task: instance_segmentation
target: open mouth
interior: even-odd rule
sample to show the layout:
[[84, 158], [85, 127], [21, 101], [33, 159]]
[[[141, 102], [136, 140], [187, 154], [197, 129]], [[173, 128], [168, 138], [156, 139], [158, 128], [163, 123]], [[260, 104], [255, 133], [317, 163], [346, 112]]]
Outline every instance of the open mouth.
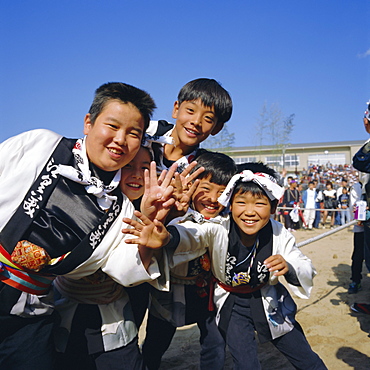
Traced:
[[135, 183], [130, 183], [126, 184], [127, 186], [135, 190], [139, 189], [143, 186], [142, 185]]
[[114, 148], [108, 148], [108, 151], [114, 156], [119, 157], [123, 154], [122, 150], [121, 150]]
[[198, 133], [198, 132], [188, 128], [185, 128], [185, 131], [190, 135], [195, 137], [201, 134]]
[[242, 220], [244, 224], [245, 224], [249, 226], [251, 226], [257, 223], [257, 220]]

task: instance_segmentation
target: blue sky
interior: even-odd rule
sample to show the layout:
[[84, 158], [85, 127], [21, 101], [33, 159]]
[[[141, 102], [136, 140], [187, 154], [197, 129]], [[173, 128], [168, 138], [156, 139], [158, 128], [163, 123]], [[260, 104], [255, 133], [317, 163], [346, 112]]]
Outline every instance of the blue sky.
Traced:
[[47, 128], [69, 137], [81, 137], [84, 117], [92, 101], [94, 90], [103, 83], [111, 81], [123, 81], [150, 92], [158, 107], [153, 118], [171, 120], [172, 106], [180, 89], [186, 82], [199, 77], [215, 78], [230, 92], [234, 104], [233, 116], [228, 124], [228, 131], [235, 134], [235, 146], [256, 145], [255, 127], [263, 105], [277, 105], [285, 116], [295, 114], [291, 143], [298, 143], [368, 139], [362, 124], [363, 112], [370, 97], [370, 2], [366, 0], [301, 0], [182, 1], [165, 0], [129, 1], [123, 0], [33, 1], [3, 0], [0, 4], [0, 141], [26, 130], [37, 128]]

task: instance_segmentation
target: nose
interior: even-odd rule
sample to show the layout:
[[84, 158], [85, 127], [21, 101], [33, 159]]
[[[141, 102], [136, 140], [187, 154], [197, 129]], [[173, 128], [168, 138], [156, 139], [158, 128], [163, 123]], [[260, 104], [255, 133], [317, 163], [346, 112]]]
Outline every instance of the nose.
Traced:
[[243, 210], [245, 215], [250, 216], [254, 215], [255, 211], [255, 209], [253, 205], [247, 205], [249, 204], [245, 205], [244, 210]]
[[218, 199], [218, 192], [216, 191], [212, 192], [210, 192], [209, 195], [209, 199], [212, 203], [216, 203]]
[[114, 141], [117, 145], [121, 146], [125, 146], [126, 144], [126, 135], [124, 131], [122, 130], [118, 130], [115, 135], [114, 137]]
[[196, 126], [201, 126], [201, 122], [202, 118], [201, 119], [201, 114], [194, 114], [192, 117], [191, 123], [195, 125]]
[[135, 168], [132, 175], [134, 178], [138, 178], [136, 179], [142, 178], [143, 174], [143, 170], [142, 172], [141, 168]]

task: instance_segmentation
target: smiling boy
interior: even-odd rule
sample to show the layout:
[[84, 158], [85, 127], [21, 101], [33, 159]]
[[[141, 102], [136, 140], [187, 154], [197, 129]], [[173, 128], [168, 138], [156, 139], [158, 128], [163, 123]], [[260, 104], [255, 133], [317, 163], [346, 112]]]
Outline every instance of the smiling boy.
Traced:
[[155, 160], [157, 164], [158, 170], [168, 169], [174, 162], [178, 162], [178, 171], [181, 172], [190, 162], [196, 158], [200, 144], [210, 136], [218, 134], [222, 129], [225, 123], [230, 119], [232, 111], [232, 101], [229, 94], [215, 79], [200, 78], [191, 81], [182, 87], [174, 104], [172, 114], [172, 118], [176, 119], [175, 126], [163, 120], [157, 121], [151, 121], [147, 133], [152, 136], [164, 136], [167, 140], [161, 144], [154, 145]]
[[[3, 267], [0, 272], [0, 319], [2, 327], [0, 338], [0, 368], [22, 369], [26, 368], [48, 370], [53, 368], [53, 328], [57, 318], [54, 309], [51, 282], [55, 276], [78, 272], [82, 277], [93, 273], [104, 265], [111, 249], [120, 233], [122, 215], [128, 215], [133, 212], [132, 204], [125, 200], [118, 188], [121, 168], [133, 158], [139, 149], [143, 133], [146, 129], [155, 106], [153, 99], [144, 91], [123, 83], [107, 83], [97, 89], [90, 109], [84, 120], [85, 139], [67, 139], [47, 130], [35, 130], [23, 133], [0, 144], [0, 202], [2, 209], [0, 219], [1, 261]], [[134, 327], [127, 337], [129, 342], [136, 334]], [[101, 340], [98, 351], [104, 351]], [[138, 266], [136, 258], [132, 264]]]

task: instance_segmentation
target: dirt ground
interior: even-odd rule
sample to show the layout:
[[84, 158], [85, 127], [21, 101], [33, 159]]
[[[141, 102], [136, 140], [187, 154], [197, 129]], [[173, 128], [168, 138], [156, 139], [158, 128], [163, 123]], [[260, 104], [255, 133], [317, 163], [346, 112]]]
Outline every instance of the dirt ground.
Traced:
[[[354, 302], [370, 303], [370, 277], [364, 265], [363, 272], [362, 291], [349, 295], [347, 291], [351, 273], [350, 269], [353, 246], [353, 236], [352, 227], [337, 232], [322, 239], [303, 246], [301, 250], [313, 261], [318, 273], [314, 280], [314, 288], [310, 299], [306, 300], [294, 297], [298, 307], [297, 320], [301, 325], [312, 348], [322, 358], [328, 369], [347, 369], [366, 370], [370, 369], [370, 315], [352, 313], [349, 306]], [[161, 369], [191, 370], [198, 369], [200, 348], [199, 343], [199, 332], [196, 325], [190, 325], [177, 330], [170, 347], [163, 357]], [[259, 357], [263, 370], [294, 369], [272, 344], [268, 343], [259, 347]], [[316, 229], [311, 231], [305, 230], [299, 230], [294, 234], [298, 243], [328, 231], [327, 229]], [[224, 369], [232, 369], [232, 359], [228, 352]], [[140, 338], [142, 341], [145, 331], [145, 323], [140, 331]]]

